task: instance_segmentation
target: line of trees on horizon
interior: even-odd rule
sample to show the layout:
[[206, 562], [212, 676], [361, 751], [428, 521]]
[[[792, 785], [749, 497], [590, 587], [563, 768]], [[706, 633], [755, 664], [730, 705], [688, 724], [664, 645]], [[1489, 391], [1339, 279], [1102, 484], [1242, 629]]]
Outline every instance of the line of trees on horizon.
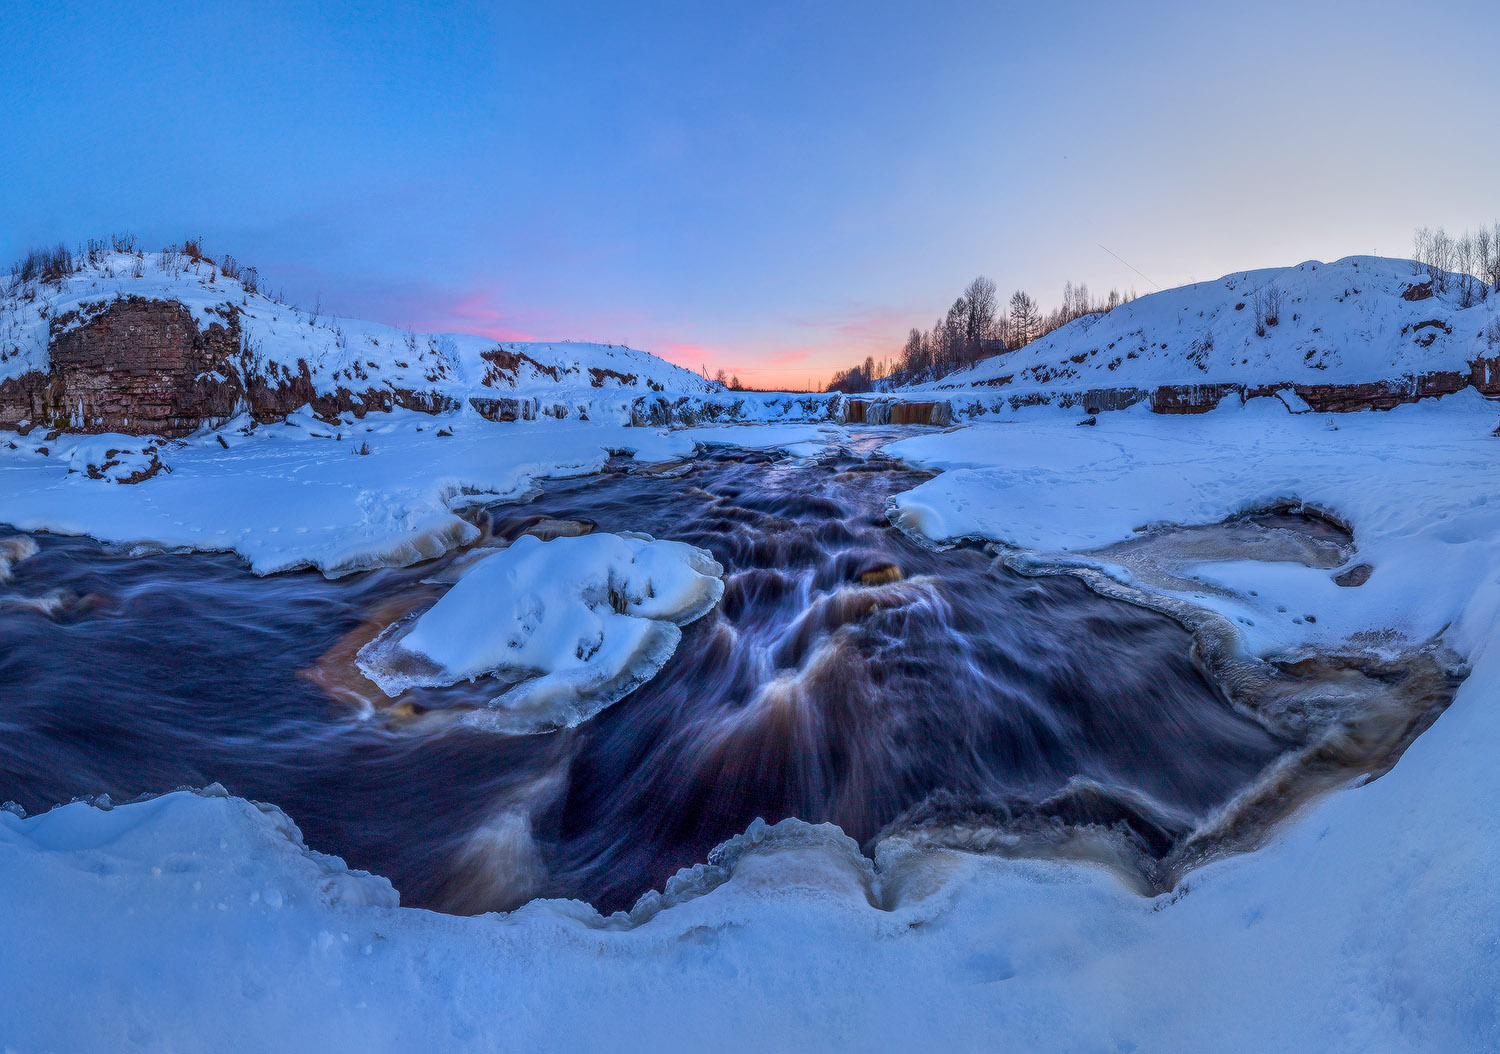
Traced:
[[891, 358], [866, 357], [865, 361], [835, 374], [826, 391], [853, 394], [934, 380], [992, 356], [1020, 348], [1079, 318], [1107, 312], [1136, 298], [1133, 289], [1123, 293], [1113, 288], [1105, 298], [1093, 300], [1086, 284], [1065, 283], [1061, 305], [1049, 312], [1043, 311], [1036, 299], [1022, 289], [1014, 292], [1002, 309], [995, 282], [982, 275], [973, 279], [930, 330], [910, 329], [904, 346]]

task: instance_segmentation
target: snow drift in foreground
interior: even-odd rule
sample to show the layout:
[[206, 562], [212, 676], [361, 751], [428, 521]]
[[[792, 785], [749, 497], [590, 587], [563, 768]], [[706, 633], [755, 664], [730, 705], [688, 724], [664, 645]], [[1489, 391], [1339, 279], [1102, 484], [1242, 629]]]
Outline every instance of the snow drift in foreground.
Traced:
[[503, 689], [486, 709], [467, 715], [467, 724], [505, 732], [536, 732], [579, 724], [651, 678], [673, 654], [681, 637], [680, 628], [710, 611], [723, 595], [722, 568], [707, 551], [684, 543], [602, 533], [544, 540], [528, 535], [474, 563], [434, 606], [410, 620], [393, 625], [359, 652], [358, 667], [392, 698], [412, 686], [444, 686], [488, 675]]

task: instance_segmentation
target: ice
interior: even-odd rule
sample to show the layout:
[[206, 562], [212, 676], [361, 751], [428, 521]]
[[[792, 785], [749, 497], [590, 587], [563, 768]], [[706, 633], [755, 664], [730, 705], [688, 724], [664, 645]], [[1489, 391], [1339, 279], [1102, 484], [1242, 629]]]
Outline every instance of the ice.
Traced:
[[638, 535], [593, 534], [544, 540], [528, 535], [468, 566], [455, 585], [428, 610], [409, 621], [395, 624], [359, 652], [359, 667], [392, 698], [414, 686], [444, 686], [489, 675], [503, 689], [487, 708], [467, 717], [468, 723], [499, 731], [529, 732], [576, 725], [630, 692], [656, 673], [676, 649], [680, 628], [710, 611], [723, 594], [722, 568], [707, 551], [686, 544]]
[[827, 448], [828, 444], [836, 441], [842, 430], [825, 426], [784, 424], [744, 424], [738, 425], [713, 426], [684, 429], [677, 433], [681, 437], [690, 439], [702, 447], [730, 446], [748, 449], [784, 449], [796, 456], [812, 456]]

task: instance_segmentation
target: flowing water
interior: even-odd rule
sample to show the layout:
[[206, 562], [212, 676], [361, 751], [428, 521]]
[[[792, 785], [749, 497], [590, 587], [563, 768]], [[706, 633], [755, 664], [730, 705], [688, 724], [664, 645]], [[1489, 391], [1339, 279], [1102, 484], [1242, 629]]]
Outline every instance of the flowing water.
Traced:
[[605, 910], [624, 907], [759, 818], [833, 821], [870, 851], [883, 836], [956, 827], [1056, 837], [1100, 831], [1139, 860], [1160, 860], [1297, 743], [1224, 698], [1190, 658], [1190, 634], [1166, 616], [1095, 593], [1075, 577], [1024, 578], [977, 549], [929, 550], [888, 525], [884, 500], [926, 478], [869, 454], [875, 435], [863, 447], [804, 462], [735, 450], [663, 470], [621, 460], [600, 476], [554, 483], [530, 504], [487, 507], [478, 516], [492, 546], [554, 520], [683, 540], [710, 549], [726, 570], [726, 592], [717, 610], [687, 628], [675, 656], [652, 681], [578, 728], [507, 737], [442, 719], [493, 693], [466, 686], [386, 700], [352, 669], [352, 653], [384, 625], [441, 595], [446, 560], [328, 580], [310, 572], [255, 578], [232, 556], [193, 554], [123, 555], [88, 540], [38, 536], [39, 550], [0, 585], [0, 795], [33, 812], [78, 796], [108, 794], [114, 801], [220, 781], [233, 793], [281, 805], [302, 828], [309, 845], [391, 878], [407, 903], [463, 912], [511, 907], [533, 896], [578, 896]]

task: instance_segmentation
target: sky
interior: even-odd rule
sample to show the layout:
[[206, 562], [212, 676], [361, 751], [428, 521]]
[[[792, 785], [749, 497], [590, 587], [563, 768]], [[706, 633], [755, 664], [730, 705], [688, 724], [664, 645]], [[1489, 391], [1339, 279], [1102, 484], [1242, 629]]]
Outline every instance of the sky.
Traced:
[[152, 249], [193, 236], [258, 268], [266, 286], [303, 306], [425, 330], [627, 343], [693, 368], [724, 369], [759, 387], [821, 386], [837, 367], [897, 353], [910, 326], [928, 327], [978, 273], [1055, 306], [1066, 281], [1145, 292], [1238, 270], [1359, 254], [1407, 255], [1417, 226], [1471, 227], [1500, 218], [1500, 137], [1493, 134], [1500, 76], [1500, 5], [1479, 2], [1057, 3], [542, 3], [5, 2], [0, 21], [0, 261], [36, 245], [130, 231]]

